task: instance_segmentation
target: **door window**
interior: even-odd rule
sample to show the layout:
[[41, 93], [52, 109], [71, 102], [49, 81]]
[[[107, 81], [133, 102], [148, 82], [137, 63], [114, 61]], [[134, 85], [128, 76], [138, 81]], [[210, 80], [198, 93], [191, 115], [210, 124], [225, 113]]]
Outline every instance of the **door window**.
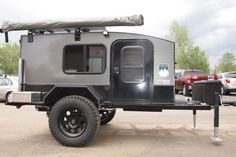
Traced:
[[145, 71], [144, 64], [144, 48], [141, 46], [126, 46], [121, 49], [121, 78], [123, 82], [128, 83], [140, 83], [144, 82], [144, 77], [145, 79], [144, 72]]

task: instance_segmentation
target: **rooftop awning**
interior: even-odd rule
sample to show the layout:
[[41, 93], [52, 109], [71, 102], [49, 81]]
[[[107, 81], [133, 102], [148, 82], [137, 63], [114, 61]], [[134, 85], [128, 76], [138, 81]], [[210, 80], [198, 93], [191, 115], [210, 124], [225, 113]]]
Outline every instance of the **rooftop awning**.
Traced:
[[143, 16], [141, 15], [133, 15], [135, 16], [124, 17], [106, 18], [102, 18], [79, 20], [74, 20], [56, 21], [48, 20], [50, 21], [32, 22], [18, 22], [4, 21], [1, 26], [0, 24], [0, 29], [2, 32], [18, 30], [48, 30], [53, 29], [68, 28], [72, 28], [91, 27], [97, 27], [116, 26], [140, 26], [144, 24]]

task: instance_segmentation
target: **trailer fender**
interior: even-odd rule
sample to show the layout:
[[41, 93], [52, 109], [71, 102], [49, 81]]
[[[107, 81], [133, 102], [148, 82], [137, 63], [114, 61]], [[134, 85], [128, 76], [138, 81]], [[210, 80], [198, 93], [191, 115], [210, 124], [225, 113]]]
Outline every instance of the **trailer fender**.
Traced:
[[45, 96], [43, 100], [44, 100], [44, 104], [48, 105], [53, 104], [59, 100], [60, 99], [66, 96], [71, 95], [78, 95], [83, 96], [89, 99], [95, 103], [97, 105], [103, 102], [103, 98], [99, 92], [92, 86], [54, 86]]

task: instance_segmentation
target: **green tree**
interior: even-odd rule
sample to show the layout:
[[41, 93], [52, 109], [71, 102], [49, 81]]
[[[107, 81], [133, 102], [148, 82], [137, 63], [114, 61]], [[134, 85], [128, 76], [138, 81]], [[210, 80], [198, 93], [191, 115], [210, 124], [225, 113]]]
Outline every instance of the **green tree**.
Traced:
[[9, 43], [7, 44], [3, 44], [2, 48], [1, 46], [0, 49], [0, 71], [1, 69], [4, 73], [11, 74], [17, 74], [18, 70], [18, 66], [19, 52], [20, 50], [19, 45], [15, 44], [11, 44]]
[[181, 69], [200, 69], [206, 72], [207, 74], [209, 71], [209, 66], [208, 57], [205, 52], [206, 51], [201, 50], [198, 46], [194, 46], [194, 44], [190, 37], [190, 35], [186, 26], [180, 24], [175, 21], [171, 24], [169, 31], [168, 39], [175, 41], [176, 51], [176, 59], [177, 63], [176, 68]]
[[200, 69], [207, 73], [209, 73], [209, 65], [208, 58], [205, 52], [206, 51], [201, 50], [198, 46], [191, 46], [188, 50], [188, 52], [186, 56], [184, 57], [185, 59], [185, 63], [184, 61], [185, 65], [186, 63], [185, 68], [196, 69]]
[[219, 72], [223, 72], [236, 71], [236, 67], [235, 60], [236, 60], [234, 55], [232, 54], [234, 53], [229, 52], [225, 52], [221, 58], [219, 59], [218, 64], [215, 68], [216, 71]]

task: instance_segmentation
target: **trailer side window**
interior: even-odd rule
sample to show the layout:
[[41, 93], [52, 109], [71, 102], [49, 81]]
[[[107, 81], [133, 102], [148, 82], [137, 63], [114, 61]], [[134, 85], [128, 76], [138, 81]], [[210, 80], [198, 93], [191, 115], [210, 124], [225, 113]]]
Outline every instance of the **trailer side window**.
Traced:
[[144, 82], [144, 48], [140, 46], [125, 46], [121, 51], [121, 73], [122, 80], [126, 83], [140, 83]]
[[105, 60], [106, 54], [105, 56], [106, 51], [105, 46], [101, 45], [66, 45], [64, 49], [63, 68], [63, 70], [67, 73], [103, 73], [105, 69]]

